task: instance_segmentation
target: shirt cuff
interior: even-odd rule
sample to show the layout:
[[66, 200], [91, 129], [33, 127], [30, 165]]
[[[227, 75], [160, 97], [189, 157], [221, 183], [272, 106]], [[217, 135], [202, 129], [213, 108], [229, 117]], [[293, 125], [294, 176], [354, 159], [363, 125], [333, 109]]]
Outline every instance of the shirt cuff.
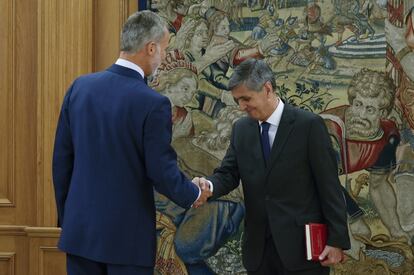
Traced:
[[209, 183], [209, 188], [212, 193], [213, 193], [213, 189], [214, 189], [213, 183], [209, 180], [206, 181]]

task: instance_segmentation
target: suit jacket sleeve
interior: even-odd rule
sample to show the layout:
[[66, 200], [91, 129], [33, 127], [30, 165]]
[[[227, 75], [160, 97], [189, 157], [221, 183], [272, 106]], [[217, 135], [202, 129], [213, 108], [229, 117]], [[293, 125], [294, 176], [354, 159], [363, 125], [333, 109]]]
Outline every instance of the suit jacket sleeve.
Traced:
[[73, 168], [74, 154], [68, 110], [70, 102], [70, 97], [73, 85], [68, 91], [65, 97], [62, 105], [57, 127], [53, 155], [52, 168], [53, 180], [58, 216], [58, 226], [62, 226], [64, 215], [64, 207], [70, 184]]
[[145, 122], [144, 129], [144, 157], [147, 174], [158, 192], [164, 195], [183, 208], [189, 208], [194, 203], [198, 196], [199, 192], [199, 188], [185, 177], [179, 170], [177, 164], [177, 157], [175, 152], [171, 145], [172, 131], [171, 105], [167, 97], [163, 97], [159, 104], [156, 105], [149, 114]]
[[231, 141], [225, 156], [222, 161], [220, 166], [214, 170], [214, 174], [206, 178], [213, 183], [213, 194], [211, 199], [215, 199], [220, 197], [230, 192], [234, 189], [239, 185], [240, 177], [238, 169], [235, 146], [236, 127], [237, 121], [234, 125], [232, 130]]
[[319, 197], [322, 210], [325, 220], [328, 226], [328, 237], [327, 244], [331, 246], [346, 249], [350, 249], [350, 244], [347, 226], [347, 219], [345, 202], [341, 187], [337, 173], [337, 162], [335, 157], [335, 153], [332, 147], [327, 130], [322, 118], [318, 116], [312, 122], [309, 137], [309, 151], [310, 163], [317, 190]]

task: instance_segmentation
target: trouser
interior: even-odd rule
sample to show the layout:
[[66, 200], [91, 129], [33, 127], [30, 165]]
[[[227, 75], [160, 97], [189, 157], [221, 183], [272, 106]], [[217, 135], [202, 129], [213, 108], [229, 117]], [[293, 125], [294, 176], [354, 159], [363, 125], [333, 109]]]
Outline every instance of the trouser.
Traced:
[[132, 265], [122, 265], [110, 264], [98, 262], [81, 257], [71, 254], [67, 254], [67, 275], [130, 275], [154, 275], [154, 267], [147, 267]]
[[265, 247], [264, 249], [262, 261], [257, 271], [248, 271], [248, 275], [329, 275], [330, 269], [329, 267], [322, 267], [322, 266], [315, 268], [306, 270], [296, 271], [290, 271], [285, 268], [278, 253], [273, 240], [271, 236], [266, 238]]

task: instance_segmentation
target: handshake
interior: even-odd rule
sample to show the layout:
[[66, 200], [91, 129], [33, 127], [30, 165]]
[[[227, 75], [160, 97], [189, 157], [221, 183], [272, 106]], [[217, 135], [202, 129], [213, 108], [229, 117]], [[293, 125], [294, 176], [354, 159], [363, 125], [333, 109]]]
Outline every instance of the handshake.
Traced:
[[202, 177], [194, 177], [192, 181], [192, 182], [200, 188], [201, 192], [200, 196], [199, 197], [194, 203], [192, 207], [195, 208], [197, 208], [204, 204], [207, 200], [208, 198], [212, 196], [212, 189], [210, 189], [211, 183], [206, 179]]

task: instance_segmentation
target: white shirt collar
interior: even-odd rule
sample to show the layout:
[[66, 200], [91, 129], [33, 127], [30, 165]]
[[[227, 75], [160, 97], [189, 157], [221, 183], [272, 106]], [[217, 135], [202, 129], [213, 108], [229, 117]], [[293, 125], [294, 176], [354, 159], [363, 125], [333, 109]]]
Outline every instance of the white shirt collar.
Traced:
[[115, 64], [137, 71], [142, 77], [143, 79], [144, 77], [144, 73], [143, 69], [136, 64], [127, 60], [120, 58], [119, 57], [115, 63]]
[[[276, 127], [278, 127], [281, 119], [284, 107], [284, 104], [282, 100], [281, 99], [277, 100], [279, 101], [277, 107], [271, 115], [266, 121], [267, 122], [272, 125]], [[263, 122], [264, 121], [259, 121], [260, 126]]]

